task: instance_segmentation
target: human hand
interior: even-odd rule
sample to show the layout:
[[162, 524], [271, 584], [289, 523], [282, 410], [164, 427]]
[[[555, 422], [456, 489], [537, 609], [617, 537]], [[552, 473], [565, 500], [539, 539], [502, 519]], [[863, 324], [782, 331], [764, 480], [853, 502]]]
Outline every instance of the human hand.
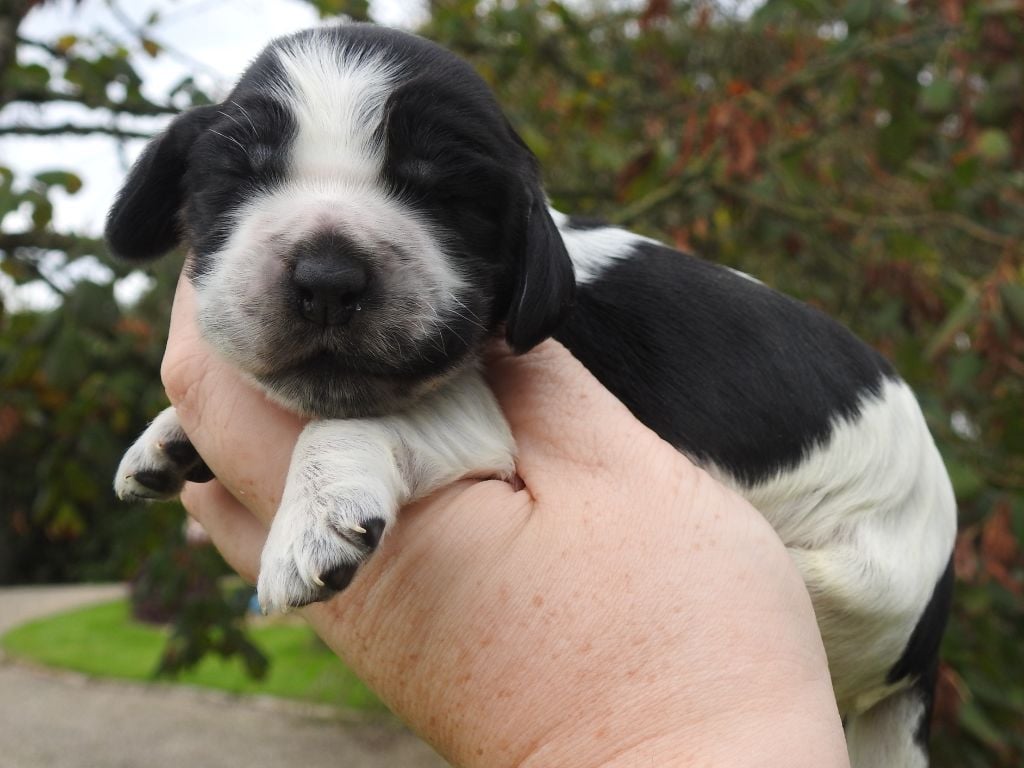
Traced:
[[[642, 425], [561, 346], [549, 341], [523, 357], [499, 356], [489, 364], [489, 378], [517, 439], [522, 491], [500, 481], [463, 481], [409, 507], [347, 590], [329, 601], [302, 609], [316, 632], [372, 687], [389, 707], [457, 766], [536, 766], [840, 766], [849, 764], [822, 646], [806, 590], [780, 541], [762, 517], [742, 499], [718, 484]], [[255, 582], [262, 547], [281, 494], [292, 448], [302, 427], [302, 420], [272, 404], [208, 349], [197, 333], [193, 291], [183, 278], [176, 300], [162, 378], [182, 425], [218, 479], [203, 485], [188, 484], [181, 498], [234, 568]]]

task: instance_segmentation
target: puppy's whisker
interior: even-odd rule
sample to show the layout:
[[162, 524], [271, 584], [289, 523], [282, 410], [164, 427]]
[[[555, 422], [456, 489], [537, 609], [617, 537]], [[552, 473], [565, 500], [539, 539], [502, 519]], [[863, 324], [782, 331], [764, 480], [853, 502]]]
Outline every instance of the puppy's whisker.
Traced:
[[256, 137], [259, 135], [256, 127], [252, 119], [247, 110], [246, 110], [236, 101], [232, 100], [230, 103], [239, 109], [248, 122], [251, 127], [254, 137]]
[[218, 114], [219, 114], [227, 118], [240, 127], [244, 129], [244, 127], [236, 118], [222, 110], [218, 110]]
[[213, 129], [209, 129], [211, 133], [215, 134], [227, 140], [232, 142], [238, 146], [243, 152], [246, 152], [246, 148], [237, 139], [233, 138]]

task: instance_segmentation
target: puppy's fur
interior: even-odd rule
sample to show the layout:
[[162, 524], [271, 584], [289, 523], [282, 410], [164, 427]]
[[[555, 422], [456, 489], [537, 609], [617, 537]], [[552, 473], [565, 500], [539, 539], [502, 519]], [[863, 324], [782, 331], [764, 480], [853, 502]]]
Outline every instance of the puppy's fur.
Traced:
[[[275, 400], [314, 419], [301, 435], [262, 560], [258, 589], [264, 608], [282, 608], [320, 600], [345, 587], [395, 518], [400, 506], [462, 476], [514, 474], [514, 444], [502, 415], [479, 373], [477, 358], [484, 341], [500, 331], [518, 353], [552, 335], [570, 349], [645, 424], [754, 504], [775, 527], [803, 575], [816, 609], [853, 761], [859, 767], [923, 766], [939, 644], [949, 606], [956, 507], [947, 475], [913, 395], [884, 359], [827, 317], [749, 278], [623, 230], [562, 215], [547, 208], [535, 159], [507, 122], [483, 81], [459, 58], [422, 39], [364, 24], [317, 29], [276, 41], [253, 63], [225, 102], [184, 113], [140, 156], [113, 208], [106, 231], [112, 251], [128, 259], [151, 259], [184, 242], [191, 249], [187, 269], [199, 296], [199, 324], [210, 343]], [[128, 452], [114, 481], [121, 497], [157, 498], [176, 494], [185, 480], [210, 476], [168, 408]]]

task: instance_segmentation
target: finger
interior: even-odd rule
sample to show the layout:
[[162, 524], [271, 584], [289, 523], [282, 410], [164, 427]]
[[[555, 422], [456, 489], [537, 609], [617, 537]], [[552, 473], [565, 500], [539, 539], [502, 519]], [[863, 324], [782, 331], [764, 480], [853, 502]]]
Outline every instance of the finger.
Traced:
[[267, 537], [267, 529], [249, 510], [228, 493], [217, 480], [202, 485], [187, 483], [181, 495], [181, 502], [191, 516], [200, 522], [221, 554], [231, 567], [251, 583], [255, 583], [259, 572], [260, 555]]
[[168, 343], [161, 372], [165, 387], [183, 428], [204, 460], [220, 481], [264, 522], [270, 521], [279, 503], [292, 450], [303, 425], [302, 419], [274, 404], [213, 351], [201, 337], [196, 320], [197, 312], [195, 293], [188, 279], [183, 277], [179, 282], [173, 309]]
[[533, 489], [537, 483], [564, 476], [567, 469], [578, 470], [581, 465], [597, 473], [636, 459], [638, 453], [660, 451], [668, 447], [660, 438], [637, 421], [625, 406], [613, 395], [562, 345], [554, 341], [547, 341], [524, 355], [516, 356], [506, 351], [492, 353], [487, 368], [487, 376], [515, 436], [519, 453], [517, 468], [527, 485]]

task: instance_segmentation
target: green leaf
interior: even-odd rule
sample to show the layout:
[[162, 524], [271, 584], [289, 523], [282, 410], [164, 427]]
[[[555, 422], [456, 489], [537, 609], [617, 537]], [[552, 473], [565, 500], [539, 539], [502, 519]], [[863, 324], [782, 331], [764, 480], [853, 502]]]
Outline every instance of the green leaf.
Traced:
[[935, 333], [925, 349], [925, 357], [930, 360], [934, 360], [937, 355], [946, 348], [954, 336], [976, 320], [980, 311], [980, 292], [972, 286], [965, 293], [959, 304], [948, 314], [944, 322]]
[[34, 225], [36, 229], [43, 229], [47, 227], [52, 220], [53, 212], [53, 207], [51, 202], [41, 195], [39, 198], [33, 200], [33, 211], [31, 217]]
[[984, 369], [984, 363], [978, 355], [972, 353], [968, 353], [957, 357], [950, 363], [948, 388], [953, 392], [970, 392], [977, 377]]
[[964, 729], [976, 738], [989, 746], [997, 748], [1003, 745], [1004, 739], [998, 727], [992, 723], [984, 711], [969, 699], [960, 710], [960, 722]]
[[76, 283], [74, 290], [67, 296], [67, 317], [74, 317], [76, 330], [80, 332], [82, 328], [104, 329], [114, 327], [120, 316], [120, 311], [114, 299], [111, 284], [104, 285], [86, 280]]
[[35, 179], [49, 187], [56, 186], [62, 187], [70, 194], [76, 194], [82, 187], [82, 181], [80, 177], [73, 173], [68, 171], [46, 171], [36, 174]]
[[347, 16], [356, 21], [370, 21], [368, 0], [308, 0], [317, 9], [322, 17], [341, 15]]
[[970, 500], [979, 494], [986, 486], [984, 479], [972, 466], [953, 458], [949, 458], [946, 462], [947, 468], [957, 499], [963, 502]]
[[847, 4], [844, 11], [844, 19], [851, 30], [859, 29], [868, 25], [874, 18], [877, 15], [878, 9], [876, 0], [850, 0]]
[[1004, 131], [997, 129], [987, 129], [979, 135], [976, 145], [976, 151], [981, 158], [992, 165], [1000, 165], [1004, 163], [1010, 158], [1012, 151], [1012, 144], [1010, 139]]
[[50, 72], [44, 65], [34, 64], [18, 65], [10, 68], [6, 74], [7, 85], [13, 90], [28, 91], [42, 91], [47, 89], [50, 79]]
[[62, 54], [68, 54], [79, 39], [76, 35], [69, 34], [59, 37], [54, 44], [54, 48]]
[[999, 286], [1000, 296], [1007, 315], [1020, 330], [1024, 333], [1024, 285], [1017, 283], [1004, 283]]
[[927, 114], [936, 115], [943, 114], [952, 109], [955, 103], [957, 93], [955, 85], [949, 80], [945, 78], [937, 78], [928, 85], [922, 89], [919, 101], [920, 108]]
[[904, 109], [892, 115], [891, 121], [879, 130], [877, 140], [877, 150], [880, 159], [887, 168], [894, 171], [899, 170], [911, 155], [915, 148], [918, 133], [919, 121], [917, 117], [912, 111]]

